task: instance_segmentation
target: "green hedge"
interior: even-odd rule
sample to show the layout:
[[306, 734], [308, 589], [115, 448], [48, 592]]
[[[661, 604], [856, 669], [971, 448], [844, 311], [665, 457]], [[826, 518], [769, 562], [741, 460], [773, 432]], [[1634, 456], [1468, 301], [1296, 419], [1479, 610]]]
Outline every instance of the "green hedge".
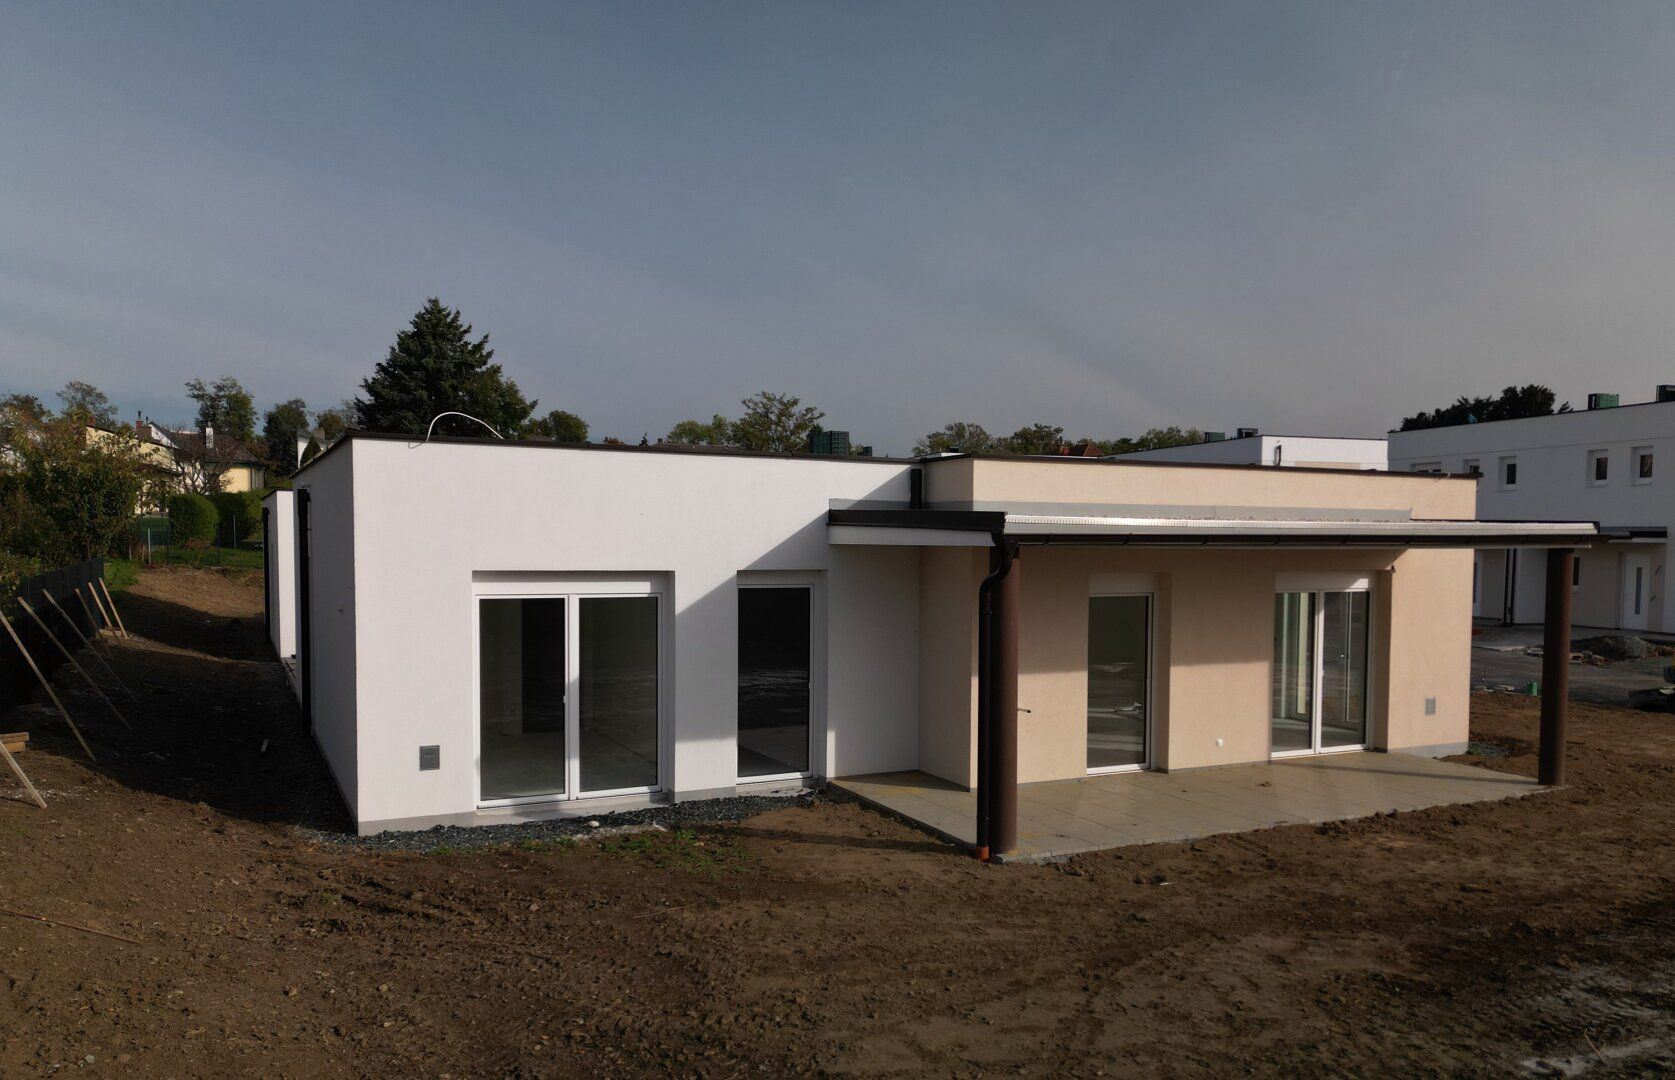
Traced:
[[[217, 536], [220, 543], [230, 546], [244, 541], [259, 532], [261, 520], [262, 502], [260, 493], [253, 491], [238, 492], [221, 492], [209, 497], [217, 512], [219, 524]], [[236, 524], [237, 536], [233, 535]]]
[[215, 540], [219, 521], [219, 512], [209, 498], [195, 494], [177, 494], [169, 497], [167, 507], [172, 543], [180, 544], [195, 540], [208, 544]]

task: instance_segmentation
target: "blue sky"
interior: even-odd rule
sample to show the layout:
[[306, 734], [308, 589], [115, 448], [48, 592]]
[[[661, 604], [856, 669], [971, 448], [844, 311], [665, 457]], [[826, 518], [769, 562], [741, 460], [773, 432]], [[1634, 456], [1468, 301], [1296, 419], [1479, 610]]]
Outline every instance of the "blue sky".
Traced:
[[1598, 388], [1638, 401], [1675, 376], [1675, 5], [1650, 4], [1334, 3], [801, 3], [0, 5], [0, 387], [49, 395], [69, 377], [99, 384], [127, 415], [186, 418], [185, 379], [236, 374], [264, 405], [295, 395], [320, 406], [350, 395], [428, 294], [464, 310], [527, 393], [625, 439], [721, 411], [760, 388], [794, 392], [880, 450], [905, 451], [920, 432], [963, 418], [1003, 431], [1044, 420], [1078, 435], [1115, 436], [1167, 424], [1345, 434], [1377, 434], [1410, 412], [1514, 382], [1545, 381], [1573, 401]]

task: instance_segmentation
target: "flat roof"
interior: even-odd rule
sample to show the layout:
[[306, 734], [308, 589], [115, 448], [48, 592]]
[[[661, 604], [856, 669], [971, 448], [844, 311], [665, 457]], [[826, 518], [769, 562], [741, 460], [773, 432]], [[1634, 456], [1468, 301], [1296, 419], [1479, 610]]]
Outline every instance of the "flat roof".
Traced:
[[[604, 452], [762, 458], [820, 462], [929, 466], [941, 462], [966, 459], [1001, 462], [1139, 468], [1208, 469], [1274, 471], [1274, 467], [1266, 464], [1171, 461], [1160, 460], [1124, 461], [1122, 455], [1092, 458], [1063, 455], [1017, 455], [982, 453], [951, 453], [913, 457], [823, 455], [801, 452], [756, 451], [730, 447], [694, 446], [664, 443], [641, 445], [633, 444], [565, 443], [544, 439], [505, 440], [433, 434], [428, 440], [411, 434], [348, 429], [341, 438], [294, 473], [298, 477], [347, 443], [362, 440], [482, 447], [497, 447]], [[1358, 470], [1300, 465], [1285, 467], [1285, 473], [1321, 474], [1342, 477], [1392, 477], [1405, 480], [1475, 480], [1476, 476]]]
[[[1323, 546], [1487, 548], [1588, 546], [1601, 537], [1596, 522], [1534, 521], [1517, 522], [1344, 516], [1275, 518], [1180, 513], [1168, 516], [1063, 515], [991, 510], [943, 510], [869, 506], [832, 508], [828, 512], [828, 527], [840, 530], [841, 543], [916, 542], [901, 538], [904, 531], [959, 534], [965, 543], [1001, 536], [1029, 543], [1100, 544], [1148, 546]], [[865, 530], [881, 530], [879, 539], [868, 538]], [[930, 543], [949, 543], [946, 536], [926, 540]]]
[[1463, 427], [1476, 427], [1494, 424], [1552, 420], [1562, 417], [1572, 418], [1613, 412], [1618, 410], [1660, 405], [1675, 405], [1675, 401], [1654, 401], [1633, 402], [1597, 408], [1585, 408], [1532, 416], [1503, 418], [1491, 420], [1478, 420], [1455, 424], [1447, 424], [1408, 429], [1390, 429], [1388, 435], [1405, 435]]

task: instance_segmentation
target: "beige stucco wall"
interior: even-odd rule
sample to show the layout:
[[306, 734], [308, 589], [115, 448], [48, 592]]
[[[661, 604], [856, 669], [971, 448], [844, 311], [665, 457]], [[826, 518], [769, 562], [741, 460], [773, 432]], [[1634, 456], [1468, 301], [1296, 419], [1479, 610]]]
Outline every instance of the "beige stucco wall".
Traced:
[[222, 491], [232, 493], [258, 490], [262, 488], [263, 472], [262, 467], [241, 465], [228, 468], [222, 479]]
[[1088, 459], [992, 458], [950, 458], [926, 463], [926, 498], [932, 503], [1068, 503], [1163, 504], [1193, 506], [1410, 510], [1416, 518], [1471, 519], [1475, 514], [1476, 488], [1474, 479], [1433, 475], [1269, 467], [1226, 467]]
[[[1019, 708], [1019, 780], [1026, 782], [1080, 777], [1086, 770], [1087, 609], [1095, 574], [1154, 574], [1153, 762], [1159, 768], [1174, 770], [1266, 760], [1268, 756], [1276, 574], [1354, 572], [1371, 578], [1374, 596], [1369, 703], [1371, 742], [1384, 750], [1450, 747], [1466, 741], [1469, 670], [1471, 552], [1467, 551], [1294, 551], [1127, 549], [1024, 547], [1021, 559]], [[942, 630], [932, 619], [957, 618], [960, 647], [921, 646], [921, 769], [969, 787], [974, 778], [974, 621], [975, 601], [981, 566], [968, 564], [967, 573], [924, 571], [958, 561], [954, 551], [927, 554], [921, 581], [922, 640], [938, 641]], [[1437, 698], [1437, 713], [1425, 716], [1425, 698]], [[971, 666], [960, 672], [957, 656], [966, 655]], [[944, 700], [956, 688], [958, 700]]]
[[969, 548], [925, 548], [920, 551], [920, 607], [919, 760], [923, 770], [969, 787], [974, 783], [976, 764], [977, 591], [987, 571], [987, 552]]

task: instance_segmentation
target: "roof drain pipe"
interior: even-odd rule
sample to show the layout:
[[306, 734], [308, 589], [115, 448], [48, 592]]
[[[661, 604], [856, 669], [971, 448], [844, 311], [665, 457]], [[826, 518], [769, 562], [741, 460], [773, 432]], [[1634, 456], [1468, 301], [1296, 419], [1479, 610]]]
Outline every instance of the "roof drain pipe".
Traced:
[[982, 862], [1014, 850], [1017, 843], [1017, 800], [1018, 544], [998, 532], [993, 535], [989, 574], [979, 587], [977, 779], [976, 855]]

